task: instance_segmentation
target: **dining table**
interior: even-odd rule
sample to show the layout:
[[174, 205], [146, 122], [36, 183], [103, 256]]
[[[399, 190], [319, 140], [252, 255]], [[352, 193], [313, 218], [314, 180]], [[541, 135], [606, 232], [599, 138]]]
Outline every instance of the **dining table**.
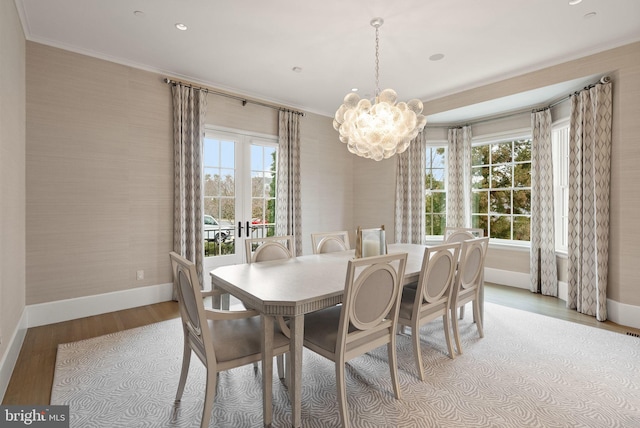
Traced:
[[[273, 355], [272, 348], [275, 317], [280, 316], [287, 317], [290, 333], [290, 350], [287, 363], [290, 367], [288, 385], [291, 409], [291, 422], [293, 427], [301, 427], [302, 361], [305, 314], [342, 303], [347, 270], [348, 260], [353, 259], [355, 255], [354, 249], [338, 252], [300, 256], [294, 258], [246, 264], [241, 264], [218, 267], [210, 272], [212, 288], [221, 290], [239, 299], [246, 307], [257, 310], [261, 315], [261, 327], [263, 402], [263, 414], [264, 426], [272, 426], [272, 399]], [[418, 280], [426, 245], [397, 243], [387, 245], [387, 253], [408, 253], [403, 285], [411, 284]]]

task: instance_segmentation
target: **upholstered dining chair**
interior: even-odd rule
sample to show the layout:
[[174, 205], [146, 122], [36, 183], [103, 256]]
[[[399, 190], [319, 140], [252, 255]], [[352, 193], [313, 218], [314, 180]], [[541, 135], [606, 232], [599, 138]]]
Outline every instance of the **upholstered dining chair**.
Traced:
[[[200, 427], [204, 428], [209, 426], [215, 398], [217, 377], [218, 372], [261, 361], [261, 321], [258, 312], [252, 310], [236, 311], [229, 311], [213, 309], [205, 309], [197, 278], [197, 273], [194, 264], [176, 253], [171, 251], [170, 256], [177, 292], [178, 303], [183, 326], [184, 344], [182, 367], [176, 395], [176, 404], [180, 402], [185, 388], [192, 353], [196, 354], [206, 368], [206, 376], [205, 397]], [[281, 356], [289, 350], [289, 340], [276, 325], [274, 333], [273, 350], [274, 355]]]
[[456, 270], [461, 244], [456, 243], [426, 247], [416, 289], [405, 287], [402, 292], [398, 321], [399, 326], [405, 326], [411, 328], [414, 355], [418, 373], [421, 380], [425, 380], [421, 354], [420, 333], [420, 327], [429, 322], [439, 317], [443, 317], [443, 326], [447, 345], [451, 359], [456, 358], [451, 336], [451, 328], [450, 311], [453, 294]]
[[[295, 256], [294, 240], [292, 235], [278, 236], [246, 239], [245, 243], [246, 257], [247, 263], [255, 263], [294, 258]], [[289, 329], [282, 315], [276, 318], [277, 323], [285, 335], [289, 338]], [[281, 379], [286, 376], [284, 372], [285, 368], [283, 357], [279, 356], [277, 359], [277, 370]]]
[[349, 236], [348, 231], [338, 231], [334, 232], [311, 233], [313, 254], [318, 254], [348, 250], [350, 249]]
[[284, 236], [277, 236], [258, 238], [245, 239], [246, 261], [248, 263], [261, 262], [273, 260], [279, 260], [283, 259], [294, 258], [296, 253], [292, 234]]
[[[481, 228], [467, 228], [445, 227], [444, 240], [445, 243], [462, 242], [465, 240], [471, 239], [480, 238], [484, 237], [484, 230]], [[459, 318], [463, 320], [465, 313], [465, 307], [461, 306], [459, 312]], [[484, 282], [484, 274], [482, 280]]]
[[485, 262], [489, 239], [488, 237], [467, 240], [462, 242], [454, 289], [454, 294], [451, 306], [452, 323], [456, 346], [459, 354], [462, 353], [459, 334], [458, 320], [456, 316], [457, 309], [462, 307], [472, 301], [474, 318], [480, 338], [484, 336], [483, 331], [482, 318], [480, 312], [480, 292], [482, 285]]
[[388, 362], [395, 396], [399, 399], [401, 395], [398, 382], [396, 351], [396, 333], [400, 296], [407, 257], [407, 253], [397, 253], [387, 255], [348, 260], [348, 264], [342, 305], [331, 307], [307, 314], [304, 323], [304, 346], [335, 363], [338, 405], [343, 428], [348, 428], [350, 424], [346, 394], [345, 363], [354, 358], [383, 345], [387, 344]]
[[443, 239], [444, 243], [461, 242], [465, 240], [484, 237], [484, 230], [480, 228], [463, 228], [445, 227]]

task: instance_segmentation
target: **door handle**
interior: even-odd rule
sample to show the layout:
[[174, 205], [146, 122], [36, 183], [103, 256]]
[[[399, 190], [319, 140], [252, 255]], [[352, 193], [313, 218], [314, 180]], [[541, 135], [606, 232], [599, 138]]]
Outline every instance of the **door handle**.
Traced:
[[246, 228], [247, 238], [250, 238], [250, 225], [248, 220], [246, 223]]
[[240, 220], [238, 223], [238, 236], [241, 237], [242, 235], [242, 225]]

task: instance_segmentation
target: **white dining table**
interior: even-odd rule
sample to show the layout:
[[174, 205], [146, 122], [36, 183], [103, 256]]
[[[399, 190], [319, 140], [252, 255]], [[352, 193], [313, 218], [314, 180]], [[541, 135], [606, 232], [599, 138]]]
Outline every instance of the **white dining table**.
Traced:
[[[354, 250], [348, 251], [302, 256], [290, 259], [219, 267], [210, 272], [212, 288], [223, 290], [239, 299], [248, 307], [259, 311], [262, 316], [262, 336], [263, 412], [264, 426], [270, 426], [272, 421], [272, 394], [273, 358], [272, 346], [274, 327], [275, 316], [285, 316], [289, 318], [290, 338], [290, 351], [288, 362], [291, 368], [288, 386], [291, 404], [291, 417], [292, 427], [301, 427], [301, 381], [304, 323], [305, 314], [341, 303], [345, 284], [348, 260], [354, 259]], [[388, 244], [388, 253], [408, 253], [404, 279], [404, 285], [409, 284], [418, 280], [424, 254], [425, 246], [414, 244]]]

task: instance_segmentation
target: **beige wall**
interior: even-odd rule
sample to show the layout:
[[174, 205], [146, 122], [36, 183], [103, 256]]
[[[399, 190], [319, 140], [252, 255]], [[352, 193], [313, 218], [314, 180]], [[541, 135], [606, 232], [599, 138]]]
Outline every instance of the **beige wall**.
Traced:
[[[162, 81], [163, 76], [35, 43], [27, 42], [27, 224], [27, 304], [35, 304], [171, 282], [167, 253], [172, 249], [173, 160], [172, 143], [172, 105], [170, 87]], [[301, 120], [302, 203], [304, 253], [311, 253], [310, 232], [347, 228], [352, 222], [352, 157], [344, 155], [344, 147], [337, 140], [329, 118], [307, 113]], [[207, 125], [277, 135], [277, 110], [211, 94], [208, 96]], [[145, 270], [145, 280], [136, 281], [136, 270]]]
[[0, 199], [1, 203], [0, 222], [0, 362], [4, 358], [11, 337], [16, 330], [25, 307], [25, 117], [25, 39], [15, 6], [13, 1], [1, 1], [0, 6]]
[[[637, 185], [640, 180], [640, 105], [640, 46], [639, 42], [485, 86], [455, 94], [425, 103], [424, 110], [427, 115], [446, 111], [562, 82], [596, 74], [608, 74], [613, 80], [613, 138], [611, 176], [609, 281], [607, 296], [614, 301], [640, 307], [640, 289], [637, 285], [638, 281], [637, 266], [640, 261], [640, 229], [634, 224], [640, 210], [640, 189]], [[356, 201], [355, 218], [359, 212], [381, 211], [385, 213], [384, 223], [393, 224], [393, 212], [387, 205], [392, 199], [395, 168], [387, 165], [364, 164], [355, 168], [364, 177], [355, 188]], [[488, 266], [500, 269], [528, 272], [528, 253], [512, 252], [501, 250], [491, 250], [488, 256]], [[366, 177], [375, 177], [379, 192], [373, 192], [368, 186]], [[566, 269], [566, 261], [560, 260], [560, 269]]]

